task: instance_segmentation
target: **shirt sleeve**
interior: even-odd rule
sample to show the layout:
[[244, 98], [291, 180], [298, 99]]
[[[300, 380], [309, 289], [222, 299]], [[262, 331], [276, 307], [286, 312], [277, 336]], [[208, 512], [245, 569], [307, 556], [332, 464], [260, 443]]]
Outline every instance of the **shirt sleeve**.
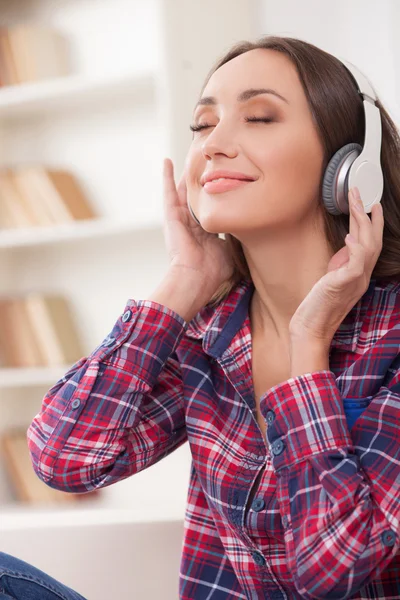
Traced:
[[154, 464], [187, 441], [183, 403], [183, 388], [181, 370], [175, 351], [187, 326], [182, 317], [167, 307], [149, 300], [129, 300], [124, 311], [105, 340], [87, 357], [82, 358], [45, 394], [40, 411], [34, 418], [27, 432], [27, 440], [33, 467], [38, 477], [51, 487], [68, 492], [83, 493], [113, 484]]
[[288, 564], [298, 591], [304, 599], [348, 598], [365, 585], [379, 576], [393, 559], [399, 548], [400, 488], [400, 430], [399, 426], [400, 394], [393, 390], [400, 384], [400, 370], [396, 372], [389, 387], [381, 387], [359, 419], [363, 422], [353, 439], [348, 427], [341, 397], [333, 372], [323, 370], [294, 377], [272, 388], [261, 398], [260, 409], [267, 423], [267, 436], [272, 462], [277, 478], [277, 495], [285, 531], [285, 542]]

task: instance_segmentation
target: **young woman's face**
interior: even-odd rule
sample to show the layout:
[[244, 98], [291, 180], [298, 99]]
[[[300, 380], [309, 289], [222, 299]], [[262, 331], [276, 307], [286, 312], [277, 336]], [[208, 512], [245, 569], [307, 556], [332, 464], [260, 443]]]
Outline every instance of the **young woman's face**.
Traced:
[[[203, 228], [210, 233], [230, 233], [241, 240], [248, 234], [263, 233], [269, 230], [277, 233], [284, 228], [292, 229], [319, 206], [318, 192], [322, 175], [323, 149], [303, 90], [294, 66], [286, 56], [276, 51], [257, 49], [240, 55], [222, 66], [212, 75], [203, 93], [203, 101], [194, 109], [192, 126], [208, 125], [204, 129], [195, 132], [185, 163], [188, 200]], [[247, 175], [255, 180], [222, 191], [203, 187], [202, 176], [219, 169]], [[281, 95], [282, 99], [271, 93], [246, 93], [241, 100], [240, 95], [249, 90], [257, 90], [269, 88]], [[250, 122], [250, 118], [269, 119], [270, 122]], [[216, 185], [233, 185], [229, 179]]]

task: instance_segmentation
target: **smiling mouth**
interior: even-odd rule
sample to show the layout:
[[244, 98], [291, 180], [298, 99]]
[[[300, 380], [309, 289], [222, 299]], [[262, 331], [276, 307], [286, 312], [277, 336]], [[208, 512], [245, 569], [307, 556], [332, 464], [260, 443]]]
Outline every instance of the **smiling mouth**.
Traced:
[[254, 183], [254, 180], [244, 179], [223, 178], [219, 178], [205, 183], [203, 187], [206, 192], [210, 194], [220, 193], [233, 190], [239, 188], [246, 184]]

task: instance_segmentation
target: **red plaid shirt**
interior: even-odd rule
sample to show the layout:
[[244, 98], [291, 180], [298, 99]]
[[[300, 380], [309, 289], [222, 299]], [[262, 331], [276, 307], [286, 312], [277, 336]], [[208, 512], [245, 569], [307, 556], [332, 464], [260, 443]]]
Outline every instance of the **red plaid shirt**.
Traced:
[[[192, 456], [178, 593], [181, 600], [292, 599], [400, 599], [400, 425], [400, 283], [384, 283], [372, 279], [368, 290], [341, 323], [330, 346], [330, 369], [298, 375], [267, 390], [260, 400], [260, 409], [267, 422], [267, 440], [263, 437], [256, 418], [251, 366], [251, 333], [248, 306], [254, 288], [251, 280], [243, 279], [217, 307], [204, 307], [189, 324], [169, 308], [149, 300], [129, 300], [108, 337], [87, 357], [82, 358], [44, 396], [42, 407], [28, 429], [28, 442], [35, 471], [50, 487], [71, 492], [85, 492], [109, 485], [149, 467], [188, 441]], [[257, 479], [254, 500], [247, 502]], [[358, 418], [350, 414], [354, 404]]]

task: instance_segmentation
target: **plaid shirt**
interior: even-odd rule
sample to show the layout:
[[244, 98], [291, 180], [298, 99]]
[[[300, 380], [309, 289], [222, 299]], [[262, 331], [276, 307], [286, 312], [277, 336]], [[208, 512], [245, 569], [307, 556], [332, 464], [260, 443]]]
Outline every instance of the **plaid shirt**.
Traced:
[[[329, 369], [293, 377], [264, 392], [259, 405], [267, 424], [267, 440], [257, 423], [251, 369], [251, 333], [248, 307], [254, 285], [245, 278], [215, 307], [205, 306], [189, 324], [170, 308], [149, 300], [129, 300], [108, 337], [86, 358], [82, 358], [45, 395], [41, 409], [28, 429], [28, 442], [35, 473], [51, 487], [69, 492], [86, 492], [112, 484], [151, 466], [188, 441], [192, 456], [179, 583], [180, 600], [295, 599], [400, 599], [400, 427], [400, 283], [384, 283], [372, 279], [369, 288], [340, 325], [331, 343]], [[248, 502], [252, 487], [256, 496]]]

